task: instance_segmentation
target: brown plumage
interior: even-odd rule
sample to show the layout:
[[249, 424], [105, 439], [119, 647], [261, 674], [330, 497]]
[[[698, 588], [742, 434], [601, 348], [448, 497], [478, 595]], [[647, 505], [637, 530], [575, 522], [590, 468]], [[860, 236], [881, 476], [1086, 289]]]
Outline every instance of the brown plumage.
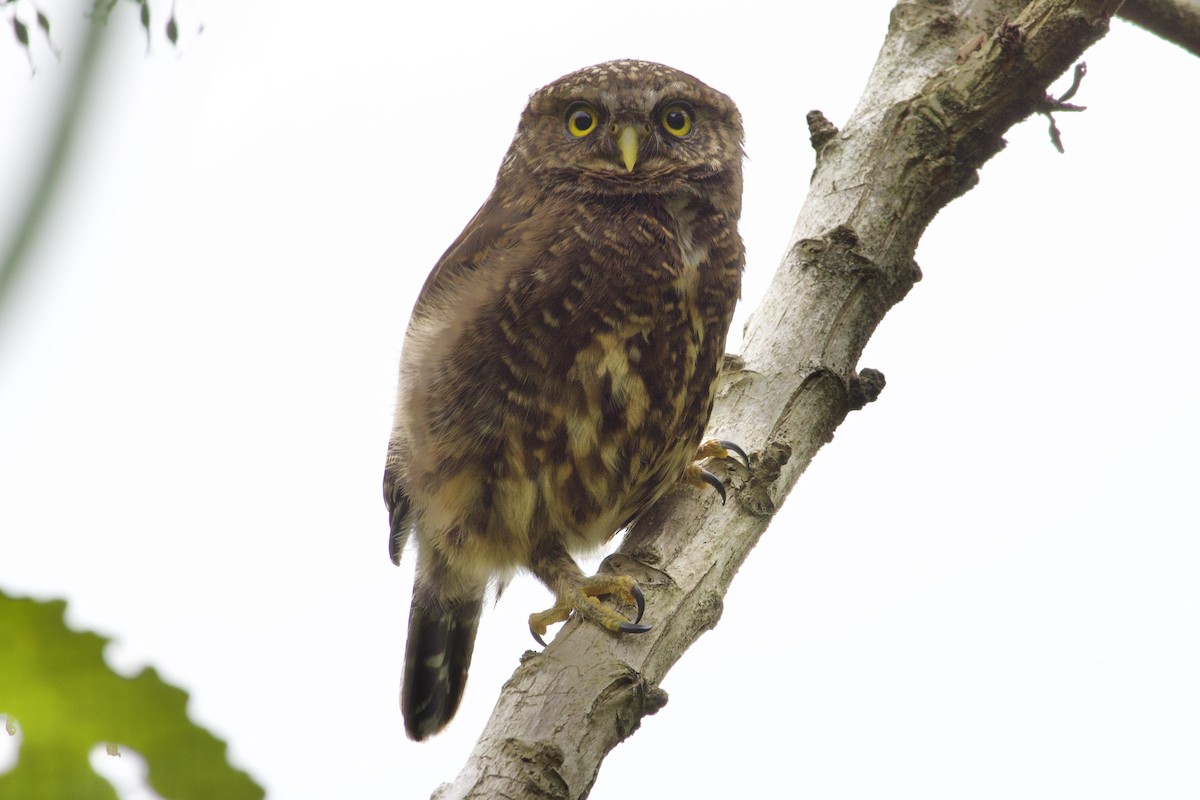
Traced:
[[645, 61], [614, 61], [569, 74], [531, 95], [490, 197], [429, 274], [413, 311], [401, 360], [398, 405], [383, 481], [390, 518], [392, 558], [397, 561], [411, 530], [417, 543], [417, 569], [401, 700], [408, 734], [418, 740], [439, 731], [453, 717], [461, 697], [488, 580], [524, 568], [555, 592], [556, 606], [530, 618], [536, 636], [575, 611], [617, 633], [646, 630], [595, 598], [608, 594], [641, 599], [633, 580], [620, 576], [585, 577], [569, 553], [597, 548], [690, 472], [711, 410], [728, 327], [739, 293], [744, 250], [737, 229], [741, 195], [742, 127], [732, 100], [682, 72]]

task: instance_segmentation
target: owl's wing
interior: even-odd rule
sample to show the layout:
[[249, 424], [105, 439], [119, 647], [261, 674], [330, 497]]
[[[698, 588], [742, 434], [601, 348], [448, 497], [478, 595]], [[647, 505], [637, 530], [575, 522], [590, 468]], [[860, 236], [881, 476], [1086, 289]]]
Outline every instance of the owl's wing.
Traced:
[[440, 295], [451, 285], [455, 284], [487, 262], [521, 224], [529, 220], [536, 205], [535, 198], [515, 199], [497, 187], [438, 261], [424, 283], [414, 308], [414, 315], [422, 310], [431, 299]]
[[[489, 197], [439, 260], [427, 278], [418, 296], [412, 315], [412, 320], [429, 313], [437, 313], [437, 298], [445, 297], [454, 285], [460, 285], [468, 275], [489, 262], [494, 263], [497, 252], [510, 246], [513, 232], [529, 220], [536, 202], [529, 199], [513, 199], [496, 189]], [[394, 563], [399, 564], [412, 524], [410, 517], [411, 504], [402, 476], [401, 442], [394, 436], [390, 443], [383, 481], [383, 494], [390, 521], [389, 554]], [[414, 322], [410, 319], [410, 333]]]
[[394, 439], [389, 445], [388, 453], [383, 482], [383, 494], [389, 517], [389, 555], [394, 564], [399, 565], [401, 556], [404, 550], [411, 527], [411, 521], [409, 517], [411, 502], [399, 475], [399, 459], [396, 450], [396, 443]]

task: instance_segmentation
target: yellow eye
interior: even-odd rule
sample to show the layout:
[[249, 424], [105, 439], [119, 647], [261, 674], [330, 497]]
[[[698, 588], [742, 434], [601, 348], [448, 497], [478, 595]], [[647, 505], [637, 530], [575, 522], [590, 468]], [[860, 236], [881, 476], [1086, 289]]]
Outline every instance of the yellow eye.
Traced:
[[676, 137], [682, 138], [687, 136], [691, 133], [693, 126], [693, 120], [691, 111], [689, 107], [680, 103], [674, 103], [664, 108], [660, 117], [661, 124], [666, 131]]
[[596, 129], [598, 122], [598, 115], [591, 106], [585, 103], [576, 103], [569, 108], [566, 115], [566, 126], [570, 135], [577, 138], [581, 138], [586, 136]]

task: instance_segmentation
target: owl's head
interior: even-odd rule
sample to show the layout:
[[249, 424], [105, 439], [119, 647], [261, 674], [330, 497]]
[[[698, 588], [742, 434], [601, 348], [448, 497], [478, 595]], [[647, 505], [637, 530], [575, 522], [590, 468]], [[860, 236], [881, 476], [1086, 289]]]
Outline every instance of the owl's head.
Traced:
[[501, 170], [502, 178], [517, 171], [536, 180], [545, 188], [570, 192], [619, 195], [676, 193], [689, 187], [702, 192], [720, 188], [740, 194], [743, 132], [740, 115], [732, 99], [685, 73], [657, 63], [620, 59], [589, 67], [566, 75], [534, 93], [522, 115], [516, 135]]

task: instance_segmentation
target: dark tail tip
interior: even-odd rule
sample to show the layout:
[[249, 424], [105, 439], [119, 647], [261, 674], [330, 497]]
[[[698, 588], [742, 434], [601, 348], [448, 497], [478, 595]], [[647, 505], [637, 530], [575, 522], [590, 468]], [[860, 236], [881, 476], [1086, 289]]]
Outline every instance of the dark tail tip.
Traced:
[[401, 703], [407, 735], [414, 740], [421, 741], [441, 731], [453, 718], [461, 701], [473, 650], [483, 599], [477, 598], [427, 608], [415, 598], [410, 613], [408, 638], [401, 695]]

